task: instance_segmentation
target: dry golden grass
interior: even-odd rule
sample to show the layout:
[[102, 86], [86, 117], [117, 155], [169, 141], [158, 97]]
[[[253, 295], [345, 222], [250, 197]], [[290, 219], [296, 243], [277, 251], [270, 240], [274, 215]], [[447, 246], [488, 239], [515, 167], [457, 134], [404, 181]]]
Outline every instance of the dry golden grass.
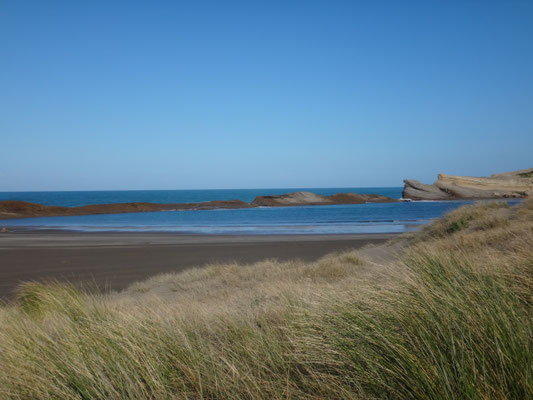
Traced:
[[369, 279], [380, 276], [372, 272], [376, 269], [363, 261], [354, 251], [337, 254], [331, 254], [314, 263], [307, 263], [297, 260], [282, 262], [274, 260], [266, 260], [252, 265], [224, 264], [191, 269], [178, 274], [167, 274], [159, 275], [145, 281], [134, 284], [124, 292], [110, 297], [109, 301], [118, 307], [130, 309], [138, 306], [145, 307], [150, 303], [172, 303], [176, 309], [182, 309], [190, 315], [192, 309], [196, 313], [256, 313], [260, 309], [271, 307], [283, 299], [282, 303], [293, 301], [297, 302], [310, 301], [325, 287], [334, 286], [339, 290], [343, 287], [352, 287], [364, 277]]
[[[499, 204], [483, 204], [461, 208], [416, 234], [407, 250], [401, 249], [401, 244], [355, 252], [333, 254], [314, 263], [266, 261], [252, 265], [214, 265], [177, 274], [160, 275], [131, 286], [126, 292], [107, 295], [82, 293], [64, 284], [46, 285], [31, 283], [21, 286], [18, 303], [0, 308], [0, 399], [148, 399], [191, 398], [233, 399], [330, 398], [365, 399], [397, 398], [404, 399], [527, 399], [533, 395], [532, 303], [533, 283], [533, 201], [514, 208]], [[376, 262], [378, 251], [399, 253], [394, 263]]]

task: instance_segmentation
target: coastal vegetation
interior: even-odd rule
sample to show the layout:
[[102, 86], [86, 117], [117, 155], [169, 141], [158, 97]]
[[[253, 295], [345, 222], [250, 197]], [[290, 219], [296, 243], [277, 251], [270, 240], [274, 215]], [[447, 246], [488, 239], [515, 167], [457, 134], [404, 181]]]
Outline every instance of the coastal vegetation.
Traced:
[[524, 399], [533, 397], [533, 312], [533, 200], [511, 207], [504, 202], [484, 203], [459, 208], [415, 233], [401, 237], [384, 246], [333, 254], [314, 262], [268, 260], [251, 265], [224, 264], [158, 276], [135, 284], [124, 292], [102, 294], [64, 284], [26, 283], [20, 286], [17, 301], [0, 307], [0, 399], [158, 399], [181, 398], [244, 399], [269, 398], [422, 399]]

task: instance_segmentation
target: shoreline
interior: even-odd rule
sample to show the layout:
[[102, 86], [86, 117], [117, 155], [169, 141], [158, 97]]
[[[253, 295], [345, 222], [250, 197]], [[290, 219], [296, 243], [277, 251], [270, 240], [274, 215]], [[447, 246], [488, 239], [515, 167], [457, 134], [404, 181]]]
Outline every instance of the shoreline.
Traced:
[[141, 244], [162, 245], [225, 243], [262, 243], [283, 241], [287, 242], [300, 241], [316, 242], [342, 240], [373, 240], [390, 239], [402, 234], [394, 232], [386, 233], [366, 233], [298, 234], [195, 234], [167, 232], [163, 231], [140, 232], [126, 231], [73, 231], [58, 229], [27, 229], [23, 228], [0, 233], [0, 250], [18, 247], [38, 247], [50, 242], [59, 247], [69, 247], [75, 245], [83, 247], [92, 245], [105, 246], [131, 246]]
[[107, 232], [48, 232], [27, 231], [0, 234], [0, 299], [7, 301], [14, 300], [17, 285], [26, 281], [67, 281], [77, 285], [93, 288], [103, 291], [120, 291], [135, 282], [144, 280], [157, 274], [182, 271], [194, 267], [201, 267], [209, 264], [236, 262], [240, 264], [248, 264], [268, 259], [313, 261], [331, 252], [360, 248], [372, 244], [383, 244], [399, 234], [346, 234], [316, 235], [182, 235], [165, 233]]

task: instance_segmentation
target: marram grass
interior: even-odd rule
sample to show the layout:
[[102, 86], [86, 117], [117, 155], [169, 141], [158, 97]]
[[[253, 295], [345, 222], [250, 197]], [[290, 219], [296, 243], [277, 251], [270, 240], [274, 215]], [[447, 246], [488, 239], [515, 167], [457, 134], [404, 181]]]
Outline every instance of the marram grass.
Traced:
[[391, 265], [380, 265], [353, 252], [331, 255], [315, 263], [266, 261], [249, 266], [221, 265], [160, 276], [134, 285], [124, 293], [103, 295], [84, 293], [68, 285], [28, 283], [21, 286], [17, 303], [0, 307], [0, 399], [322, 399], [527, 399], [533, 397], [533, 342], [532, 325], [533, 261], [533, 206], [531, 201], [513, 208], [498, 204], [469, 206], [455, 211], [418, 233]]

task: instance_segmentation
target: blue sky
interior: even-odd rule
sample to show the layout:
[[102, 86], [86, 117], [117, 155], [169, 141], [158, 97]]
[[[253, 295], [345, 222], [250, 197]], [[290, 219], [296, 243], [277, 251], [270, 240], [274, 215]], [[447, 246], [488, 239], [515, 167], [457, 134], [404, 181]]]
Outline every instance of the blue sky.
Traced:
[[0, 0], [0, 191], [39, 190], [159, 189], [378, 186], [401, 186], [404, 177], [433, 182], [437, 173], [481, 175], [533, 166], [533, 1], [241, 1], [30, 1]]

